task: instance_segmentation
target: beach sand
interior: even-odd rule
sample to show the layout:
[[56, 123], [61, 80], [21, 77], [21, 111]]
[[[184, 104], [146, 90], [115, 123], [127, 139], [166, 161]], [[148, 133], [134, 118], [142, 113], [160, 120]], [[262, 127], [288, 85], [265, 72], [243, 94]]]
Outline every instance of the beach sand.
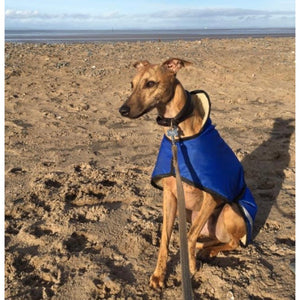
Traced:
[[123, 119], [117, 110], [130, 94], [130, 83], [135, 71], [131, 64], [144, 58], [154, 63], [162, 62], [170, 57], [179, 57], [192, 62], [194, 66], [179, 71], [178, 78], [187, 90], [203, 89], [210, 95], [212, 106], [211, 118], [220, 133], [244, 165], [247, 183], [256, 199], [259, 208], [255, 224], [253, 244], [202, 262], [193, 279], [195, 299], [295, 299], [295, 276], [293, 272], [295, 249], [295, 149], [294, 123], [295, 112], [295, 38], [249, 38], [245, 39], [205, 39], [198, 41], [68, 44], [5, 44], [5, 149], [6, 209], [5, 213], [6, 299], [181, 299], [178, 225], [176, 220], [171, 241], [165, 288], [161, 293], [148, 288], [149, 278], [155, 267], [160, 240], [162, 217], [162, 193], [150, 186], [150, 178], [162, 136], [162, 128], [155, 123], [155, 110], [137, 120]]

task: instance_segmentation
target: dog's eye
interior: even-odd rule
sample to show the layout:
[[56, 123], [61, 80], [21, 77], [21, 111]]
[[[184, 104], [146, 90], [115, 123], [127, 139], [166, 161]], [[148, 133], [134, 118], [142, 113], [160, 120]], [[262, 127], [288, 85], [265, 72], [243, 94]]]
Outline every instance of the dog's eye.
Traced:
[[146, 81], [145, 87], [147, 88], [151, 88], [156, 85], [156, 82], [152, 81], [148, 81], [147, 83]]
[[133, 82], [131, 82], [131, 89], [133, 89]]

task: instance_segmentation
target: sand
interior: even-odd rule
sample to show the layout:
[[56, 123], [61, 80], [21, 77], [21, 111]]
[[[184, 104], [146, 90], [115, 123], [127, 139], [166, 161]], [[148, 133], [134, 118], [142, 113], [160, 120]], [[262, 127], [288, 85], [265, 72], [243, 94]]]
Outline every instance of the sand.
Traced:
[[5, 183], [6, 295], [8, 299], [181, 299], [181, 283], [179, 259], [178, 225], [176, 221], [171, 241], [165, 288], [161, 293], [148, 288], [148, 282], [156, 263], [162, 219], [162, 194], [149, 184], [163, 130], [155, 123], [156, 111], [136, 120], [123, 119], [117, 111], [130, 93], [130, 83], [135, 71], [131, 64], [143, 58], [158, 63], [170, 57], [179, 57], [193, 62], [193, 67], [179, 71], [178, 77], [187, 90], [203, 89], [209, 94], [212, 102], [211, 120], [244, 165], [247, 182], [255, 197], [259, 208], [254, 230], [255, 241], [246, 248], [239, 248], [209, 260], [198, 259], [199, 270], [192, 279], [196, 299], [295, 299], [295, 276], [293, 272], [295, 249], [295, 140], [294, 132], [295, 103], [295, 38], [229, 39], [205, 39], [198, 41], [68, 44], [6, 44], [5, 55]]

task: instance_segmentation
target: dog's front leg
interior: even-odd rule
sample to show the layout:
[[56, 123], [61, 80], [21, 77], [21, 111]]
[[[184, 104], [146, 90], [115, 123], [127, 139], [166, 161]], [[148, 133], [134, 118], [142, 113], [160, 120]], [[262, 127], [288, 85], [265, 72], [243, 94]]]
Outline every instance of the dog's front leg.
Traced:
[[163, 288], [164, 284], [168, 254], [168, 247], [169, 243], [176, 214], [177, 208], [177, 203], [176, 199], [174, 195], [169, 188], [164, 185], [163, 202], [163, 221], [160, 246], [157, 263], [155, 270], [153, 274], [150, 278], [150, 287], [155, 288], [153, 289]]
[[217, 205], [220, 201], [216, 200], [213, 196], [208, 193], [204, 193], [204, 195], [201, 206], [200, 210], [196, 218], [193, 222], [189, 232], [188, 235], [188, 243], [189, 257], [190, 271], [192, 275], [196, 272], [196, 261], [195, 252], [197, 239], [199, 236], [205, 224], [208, 220], [209, 218], [212, 214]]

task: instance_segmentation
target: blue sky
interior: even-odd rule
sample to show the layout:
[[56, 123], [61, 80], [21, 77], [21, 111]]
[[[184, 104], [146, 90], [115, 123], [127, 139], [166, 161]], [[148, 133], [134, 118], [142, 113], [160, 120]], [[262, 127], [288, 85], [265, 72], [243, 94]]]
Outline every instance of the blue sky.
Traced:
[[202, 0], [133, 0], [129, 1], [115, 0], [106, 1], [98, 0], [52, 0], [48, 1], [34, 0], [5, 0], [5, 25], [6, 29], [110, 29], [170, 29], [235, 28], [260, 27], [295, 27], [295, 0], [221, 0], [200, 1]]

